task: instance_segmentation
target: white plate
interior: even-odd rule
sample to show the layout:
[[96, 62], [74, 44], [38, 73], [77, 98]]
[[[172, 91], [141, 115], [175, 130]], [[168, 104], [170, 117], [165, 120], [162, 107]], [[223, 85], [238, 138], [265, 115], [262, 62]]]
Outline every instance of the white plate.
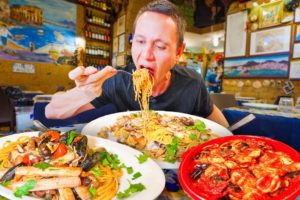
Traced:
[[[91, 147], [105, 147], [108, 152], [112, 153], [117, 154], [121, 162], [125, 164], [128, 167], [132, 167], [135, 172], [139, 172], [143, 175], [136, 180], [132, 180], [132, 175], [127, 174], [126, 170], [123, 170], [124, 174], [120, 180], [119, 192], [122, 192], [129, 187], [128, 179], [133, 183], [141, 183], [147, 188], [140, 192], [134, 194], [126, 199], [131, 200], [136, 200], [147, 199], [151, 200], [156, 198], [160, 194], [164, 188], [165, 184], [165, 177], [163, 172], [159, 166], [151, 159], [149, 158], [145, 163], [139, 164], [138, 159], [135, 157], [141, 154], [140, 152], [134, 149], [124, 145], [111, 141], [103, 139], [98, 137], [88, 136], [88, 145]], [[4, 142], [8, 140], [15, 141], [18, 137], [23, 136], [37, 136], [39, 132], [26, 132], [28, 133], [16, 134], [0, 138], [0, 147], [2, 148]], [[12, 191], [0, 185], [0, 195], [10, 199], [19, 199], [14, 196]], [[25, 196], [21, 199], [28, 200], [36, 200], [36, 198]]]
[[[97, 136], [97, 134], [101, 128], [113, 125], [116, 121], [118, 117], [122, 117], [121, 116], [139, 112], [140, 111], [128, 111], [126, 112], [121, 112], [104, 116], [94, 120], [87, 124], [82, 130], [82, 134], [92, 135], [93, 136]], [[203, 121], [206, 125], [207, 128], [209, 128], [215, 133], [221, 136], [228, 136], [233, 134], [229, 131], [229, 130], [218, 124], [214, 122], [207, 119], [195, 116], [182, 113], [165, 111], [154, 111], [161, 114], [174, 115], [181, 117], [191, 117], [195, 120], [197, 119]], [[178, 162], [172, 163], [156, 160], [156, 161], [161, 168], [166, 169], [178, 169], [180, 163]], [[112, 137], [109, 137], [110, 140], [112, 140], [116, 141], [116, 139]]]
[[256, 100], [256, 97], [247, 97], [239, 96], [234, 97], [237, 99], [235, 100]]
[[278, 105], [271, 104], [257, 103], [242, 103], [242, 105], [250, 108], [264, 109], [267, 110], [276, 110], [278, 109]]

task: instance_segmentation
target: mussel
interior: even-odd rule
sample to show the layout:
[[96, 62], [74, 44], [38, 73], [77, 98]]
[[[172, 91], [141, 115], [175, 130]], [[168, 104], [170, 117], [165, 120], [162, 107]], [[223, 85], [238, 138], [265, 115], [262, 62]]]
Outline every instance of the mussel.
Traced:
[[49, 134], [47, 135], [45, 135], [42, 139], [38, 147], [39, 154], [45, 157], [46, 158], [47, 158], [51, 157], [51, 151], [47, 145], [48, 142], [50, 141], [51, 137]]
[[76, 134], [75, 131], [76, 130], [71, 130], [69, 131], [68, 131], [62, 134], [61, 133], [60, 142], [61, 143], [67, 144], [67, 143], [70, 138], [72, 134], [74, 138], [74, 134]]
[[86, 157], [87, 151], [87, 145], [88, 141], [87, 136], [83, 135], [82, 135], [80, 139], [78, 141], [74, 142], [73, 141], [73, 146], [75, 149], [77, 153], [80, 157], [84, 159]]
[[191, 178], [195, 180], [199, 178], [204, 171], [208, 168], [209, 164], [204, 163], [196, 165], [193, 171], [190, 176]]
[[96, 152], [92, 154], [93, 155], [88, 156], [86, 160], [84, 160], [81, 164], [80, 162], [79, 167], [83, 167], [81, 168], [85, 171], [88, 171], [93, 168], [96, 164], [96, 163], [100, 161], [101, 155], [99, 152]]
[[0, 182], [1, 183], [5, 182], [6, 181], [12, 180], [14, 178], [16, 169], [17, 168], [21, 166], [25, 166], [26, 165], [22, 162], [12, 167], [1, 177]]

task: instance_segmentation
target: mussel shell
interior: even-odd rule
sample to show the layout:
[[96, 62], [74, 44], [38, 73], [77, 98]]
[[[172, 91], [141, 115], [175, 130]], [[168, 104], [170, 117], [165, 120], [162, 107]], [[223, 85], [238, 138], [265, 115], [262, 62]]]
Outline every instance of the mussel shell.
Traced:
[[42, 140], [38, 146], [38, 150], [40, 155], [44, 156], [45, 158], [49, 158], [51, 155], [51, 151], [47, 145], [48, 142], [50, 141], [51, 137], [50, 135], [46, 135]]
[[84, 160], [81, 164], [80, 162], [79, 167], [83, 167], [81, 168], [85, 171], [88, 171], [93, 168], [96, 164], [96, 163], [100, 161], [101, 156], [100, 153], [96, 152], [90, 156], [88, 156], [86, 160]]
[[71, 130], [70, 130], [62, 134], [61, 133], [60, 139], [60, 143], [62, 143], [66, 144], [69, 138], [70, 138], [70, 134], [71, 132], [75, 132], [75, 129]]
[[84, 136], [81, 136], [80, 140], [76, 141], [78, 142], [73, 142], [73, 146], [75, 149], [77, 153], [81, 158], [85, 158], [85, 157], [87, 153], [87, 146], [88, 140], [87, 136], [83, 135]]
[[24, 166], [26, 165], [22, 162], [12, 167], [1, 177], [0, 182], [1, 183], [5, 182], [3, 181], [8, 181], [13, 179], [15, 175], [16, 168], [21, 167], [19, 166]]

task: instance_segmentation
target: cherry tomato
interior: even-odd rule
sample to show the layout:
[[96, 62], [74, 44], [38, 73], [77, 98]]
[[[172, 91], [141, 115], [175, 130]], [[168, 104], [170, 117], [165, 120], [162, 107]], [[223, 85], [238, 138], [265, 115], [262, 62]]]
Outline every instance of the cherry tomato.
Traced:
[[31, 162], [29, 158], [29, 155], [27, 154], [23, 157], [23, 161], [22, 162], [28, 166], [31, 166]]
[[65, 144], [60, 143], [55, 151], [53, 155], [54, 158], [58, 158], [61, 157], [67, 153], [67, 148]]

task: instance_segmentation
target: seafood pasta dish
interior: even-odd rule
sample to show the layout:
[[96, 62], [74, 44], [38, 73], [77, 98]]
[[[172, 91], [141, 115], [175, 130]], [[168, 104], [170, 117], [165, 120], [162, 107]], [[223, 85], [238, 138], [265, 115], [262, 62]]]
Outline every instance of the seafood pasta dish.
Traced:
[[170, 162], [174, 162], [180, 158], [183, 152], [192, 147], [209, 140], [210, 140], [219, 136], [215, 134], [209, 129], [206, 127], [205, 123], [199, 120], [194, 120], [193, 118], [159, 113], [154, 111], [149, 111], [148, 116], [147, 123], [144, 124], [142, 112], [133, 113], [120, 116], [112, 126], [101, 128], [98, 134], [98, 136], [105, 138], [111, 135], [119, 142], [136, 148], [143, 151], [147, 155], [155, 159]]
[[131, 146], [143, 151], [147, 155], [155, 159], [171, 162], [175, 162], [182, 154], [186, 150], [193, 146], [195, 146], [218, 136], [205, 127], [205, 123], [201, 121], [195, 121], [191, 118], [166, 115], [160, 115], [159, 113], [149, 110], [149, 99], [152, 93], [153, 78], [149, 73], [147, 69], [143, 68], [133, 72], [133, 81], [135, 93], [135, 98], [139, 103], [141, 110], [139, 113], [132, 114], [124, 116], [121, 116], [113, 126], [102, 128], [97, 135], [106, 139], [112, 132], [114, 137], [120, 142]]
[[117, 155], [107, 152], [104, 148], [100, 147], [94, 149], [88, 148], [88, 136], [76, 134], [73, 130], [62, 134], [59, 131], [49, 130], [36, 137], [28, 137], [23, 135], [15, 141], [6, 141], [0, 151], [0, 167], [2, 172], [0, 181], [2, 185], [12, 190], [17, 198], [25, 195], [50, 200], [94, 199], [109, 200], [116, 196], [118, 190], [120, 177], [122, 177], [123, 172], [120, 166], [120, 162]]
[[[284, 198], [296, 189], [295, 186], [299, 189], [300, 177], [300, 162], [292, 159], [291, 156], [284, 152], [275, 150], [274, 146], [264, 141], [248, 138], [246, 139], [233, 139], [220, 144], [211, 142], [211, 144], [206, 146], [193, 154], [191, 161], [185, 169], [186, 173], [189, 177], [192, 186], [195, 190], [200, 192], [209, 196], [213, 196], [217, 199], [242, 200], [242, 199], [253, 200], [282, 199]], [[288, 188], [290, 192], [284, 196], [279, 195], [285, 192]], [[293, 190], [290, 186], [294, 187]]]

